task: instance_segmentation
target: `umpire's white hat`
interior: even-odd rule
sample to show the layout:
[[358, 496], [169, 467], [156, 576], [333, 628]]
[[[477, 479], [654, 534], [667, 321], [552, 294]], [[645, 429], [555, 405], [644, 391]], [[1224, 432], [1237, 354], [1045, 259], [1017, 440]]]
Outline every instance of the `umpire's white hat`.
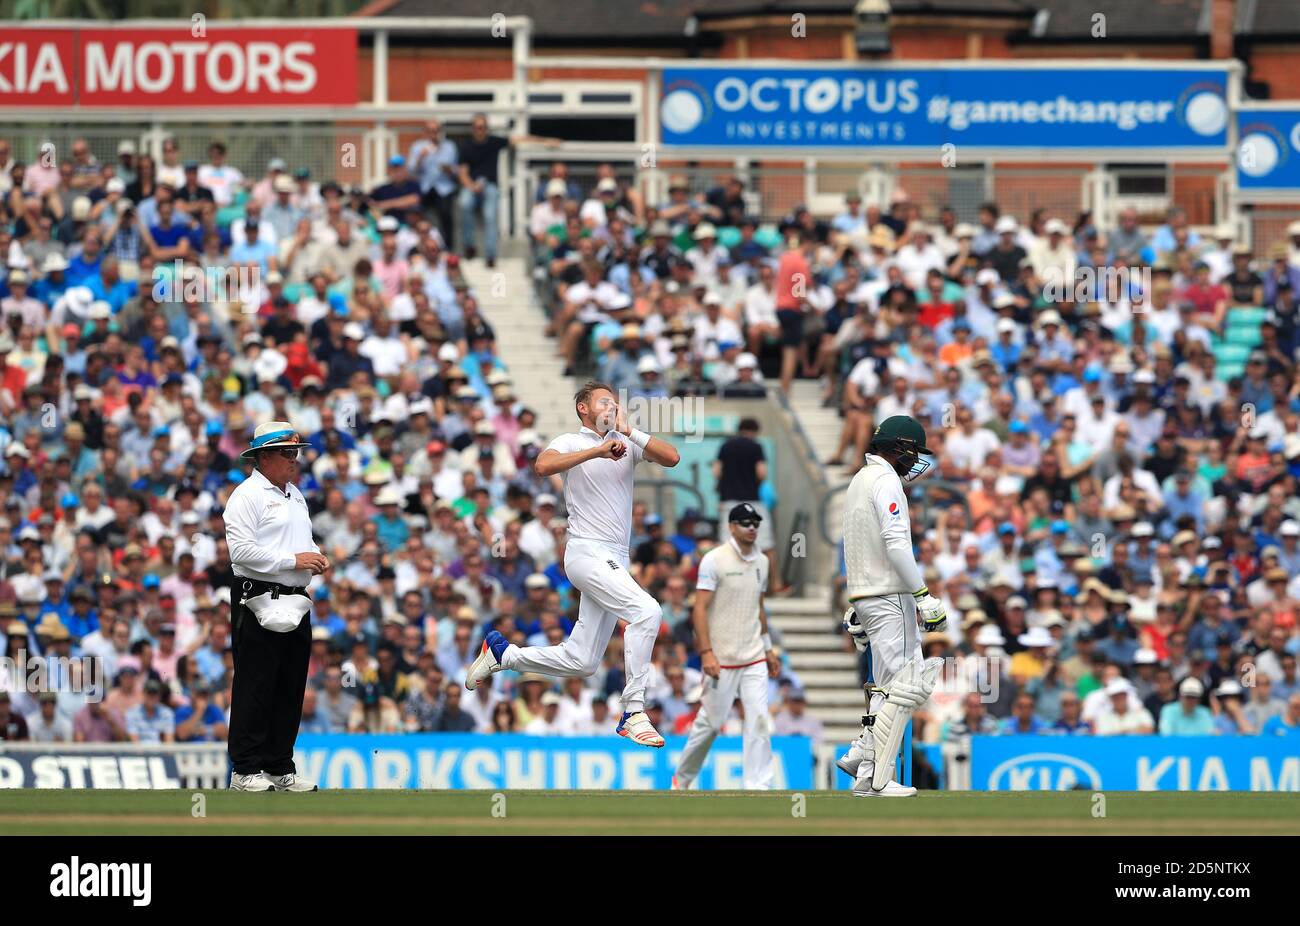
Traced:
[[300, 440], [297, 431], [291, 423], [283, 421], [269, 421], [257, 426], [249, 447], [240, 454], [241, 458], [248, 459], [254, 457], [260, 450], [309, 447], [311, 445]]

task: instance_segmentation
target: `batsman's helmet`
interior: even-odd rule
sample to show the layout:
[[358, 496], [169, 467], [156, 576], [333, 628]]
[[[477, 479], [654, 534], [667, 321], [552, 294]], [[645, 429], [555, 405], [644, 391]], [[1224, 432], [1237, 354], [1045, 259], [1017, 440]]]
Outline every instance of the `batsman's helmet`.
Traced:
[[933, 451], [926, 446], [926, 436], [923, 426], [910, 416], [893, 416], [880, 423], [871, 439], [869, 449], [875, 453], [888, 453], [893, 457], [891, 463], [900, 477], [907, 482], [913, 481], [929, 469], [931, 464], [920, 459], [921, 454], [933, 455]]

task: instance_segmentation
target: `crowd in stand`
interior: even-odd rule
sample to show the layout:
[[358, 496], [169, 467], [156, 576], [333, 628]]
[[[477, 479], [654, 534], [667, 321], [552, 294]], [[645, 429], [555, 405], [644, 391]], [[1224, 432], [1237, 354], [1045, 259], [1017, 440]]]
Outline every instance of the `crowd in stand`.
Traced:
[[[577, 609], [560, 565], [565, 539], [561, 485], [529, 467], [549, 440], [515, 390], [461, 261], [497, 261], [497, 157], [510, 143], [476, 122], [471, 138], [452, 143], [437, 123], [369, 191], [272, 160], [256, 179], [230, 166], [221, 142], [194, 153], [169, 140], [158, 163], [124, 141], [116, 161], [100, 164], [81, 141], [57, 164], [19, 164], [0, 140], [0, 248], [10, 269], [0, 284], [0, 616], [8, 654], [97, 657], [107, 697], [86, 699], [68, 677], [38, 698], [11, 677], [0, 680], [0, 738], [221, 740], [228, 709], [231, 572], [221, 518], [224, 500], [246, 474], [238, 459], [257, 423], [286, 419], [313, 444], [301, 487], [333, 570], [315, 583], [314, 643], [304, 730], [595, 733], [612, 726], [609, 697], [622, 688], [621, 640], [589, 682], [501, 674], [471, 694], [459, 684], [490, 626], [528, 643], [562, 640]], [[1153, 228], [1126, 211], [1113, 228], [1039, 213], [1021, 220], [985, 203], [972, 225], [947, 208], [930, 217], [901, 189], [885, 204], [851, 196], [829, 217], [798, 207], [773, 227], [754, 216], [755, 191], [734, 177], [715, 184], [671, 176], [663, 202], [607, 164], [581, 188], [559, 161], [539, 188], [528, 222], [535, 281], [552, 318], [547, 333], [571, 373], [589, 373], [632, 395], [764, 396], [768, 382], [815, 378], [845, 421], [839, 449], [825, 465], [858, 467], [876, 421], [908, 413], [924, 423], [939, 464], [914, 510], [919, 562], [952, 618], [926, 650], [955, 657], [918, 730], [928, 740], [974, 732], [1292, 733], [1299, 729], [1300, 413], [1295, 302], [1300, 286], [1300, 222], [1279, 242], [1247, 247], [1230, 226], [1200, 237], [1177, 208]], [[700, 678], [688, 620], [695, 568], [718, 530], [696, 511], [673, 526], [638, 505], [633, 552], [635, 574], [665, 608], [648, 711], [658, 729], [684, 731], [696, 708]], [[231, 298], [155, 285], [196, 268], [253, 273], [254, 289]], [[774, 681], [777, 731], [820, 734], [791, 671]], [[1050, 282], [1081, 279], [1093, 290], [1052, 295]], [[1125, 270], [1119, 292], [1102, 272]]]
[[[248, 473], [238, 456], [262, 421], [287, 420], [312, 443], [300, 485], [311, 509], [315, 536], [335, 567], [314, 582], [313, 653], [302, 729], [319, 732], [467, 731], [566, 734], [612, 730], [608, 698], [623, 688], [620, 639], [595, 678], [579, 683], [502, 673], [471, 695], [463, 690], [464, 672], [491, 626], [520, 643], [559, 642], [570, 630], [578, 605], [561, 567], [566, 539], [561, 480], [538, 478], [530, 465], [549, 440], [515, 389], [461, 261], [498, 258], [494, 214], [497, 155], [516, 139], [496, 138], [476, 119], [471, 136], [454, 144], [432, 122], [407, 155], [390, 159], [384, 183], [366, 190], [272, 159], [261, 177], [246, 177], [228, 162], [220, 140], [193, 152], [168, 139], [158, 160], [124, 140], [115, 159], [101, 164], [81, 139], [56, 163], [19, 163], [0, 139], [0, 248], [9, 269], [0, 280], [0, 626], [7, 663], [0, 675], [0, 739], [95, 742], [221, 741], [229, 717], [231, 573], [222, 517], [225, 500]], [[647, 709], [659, 729], [685, 731], [698, 708], [699, 660], [691, 651], [690, 596], [698, 561], [717, 540], [717, 525], [694, 510], [672, 525], [637, 505], [632, 570], [665, 607]], [[789, 674], [774, 682], [777, 729], [817, 734], [795, 681]]]

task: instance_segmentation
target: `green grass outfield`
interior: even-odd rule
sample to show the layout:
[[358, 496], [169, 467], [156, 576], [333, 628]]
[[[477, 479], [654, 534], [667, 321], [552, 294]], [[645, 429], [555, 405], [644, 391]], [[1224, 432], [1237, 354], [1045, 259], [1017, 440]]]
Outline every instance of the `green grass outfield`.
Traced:
[[[1095, 817], [1092, 792], [951, 793], [925, 792], [911, 799], [862, 799], [845, 792], [795, 792], [383, 791], [344, 790], [302, 794], [165, 791], [94, 791], [0, 790], [0, 835], [47, 834], [253, 834], [258, 835], [453, 834], [755, 834], [816, 835], [913, 834], [956, 835], [999, 834], [1083, 835], [1184, 834], [1300, 834], [1300, 793], [1105, 793], [1105, 817]], [[204, 816], [193, 816], [199, 793], [204, 796]]]

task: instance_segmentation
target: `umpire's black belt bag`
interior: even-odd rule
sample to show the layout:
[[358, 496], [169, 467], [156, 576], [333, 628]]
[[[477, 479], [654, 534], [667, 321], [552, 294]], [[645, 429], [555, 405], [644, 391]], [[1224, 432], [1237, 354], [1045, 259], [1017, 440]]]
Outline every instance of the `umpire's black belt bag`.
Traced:
[[252, 612], [261, 626], [269, 631], [283, 633], [292, 631], [297, 628], [312, 606], [312, 600], [307, 596], [305, 587], [291, 587], [249, 579], [241, 579], [241, 603]]

